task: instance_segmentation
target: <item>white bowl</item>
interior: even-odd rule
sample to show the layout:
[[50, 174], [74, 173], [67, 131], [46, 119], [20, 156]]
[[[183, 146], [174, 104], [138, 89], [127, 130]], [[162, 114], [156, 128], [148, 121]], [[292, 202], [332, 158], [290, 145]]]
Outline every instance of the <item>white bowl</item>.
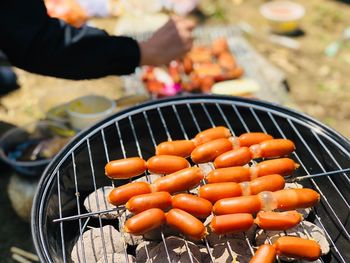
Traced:
[[294, 2], [288, 1], [272, 1], [261, 5], [260, 10], [261, 14], [268, 20], [271, 30], [277, 33], [290, 33], [296, 31], [299, 27], [299, 23], [301, 19], [305, 14], [305, 10], [303, 6]]
[[91, 126], [100, 120], [110, 115], [115, 111], [116, 105], [115, 101], [102, 96], [92, 95], [88, 95], [76, 99], [68, 103], [67, 110], [66, 108], [69, 119], [69, 122], [74, 129], [81, 130]]

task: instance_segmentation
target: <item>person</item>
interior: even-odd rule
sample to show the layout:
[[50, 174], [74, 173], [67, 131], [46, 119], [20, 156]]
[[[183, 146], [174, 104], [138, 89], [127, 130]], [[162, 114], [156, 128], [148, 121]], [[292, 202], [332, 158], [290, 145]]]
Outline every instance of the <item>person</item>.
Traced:
[[6, 55], [12, 65], [33, 73], [69, 79], [84, 79], [97, 78], [109, 75], [121, 75], [133, 73], [136, 67], [143, 65], [152, 65], [156, 66], [168, 63], [172, 60], [185, 54], [192, 46], [192, 40], [191, 32], [194, 27], [193, 21], [180, 17], [173, 17], [150, 38], [146, 41], [140, 42], [128, 37], [108, 35], [105, 31], [96, 28], [85, 26], [78, 28], [73, 27], [58, 19], [49, 17], [43, 0], [1, 0], [0, 5], [0, 48]]

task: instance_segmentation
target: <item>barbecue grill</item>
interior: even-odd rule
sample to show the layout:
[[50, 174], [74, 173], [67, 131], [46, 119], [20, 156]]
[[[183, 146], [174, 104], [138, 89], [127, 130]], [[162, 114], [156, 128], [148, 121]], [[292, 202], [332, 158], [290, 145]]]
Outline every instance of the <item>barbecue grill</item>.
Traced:
[[[103, 186], [115, 186], [129, 181], [111, 181], [104, 174], [104, 166], [110, 160], [128, 157], [139, 156], [146, 159], [154, 155], [155, 145], [166, 140], [189, 139], [195, 136], [201, 130], [220, 125], [227, 126], [235, 136], [250, 131], [264, 131], [278, 138], [288, 138], [295, 142], [296, 150], [291, 157], [301, 165], [295, 173], [295, 177], [341, 170], [350, 167], [350, 145], [349, 141], [331, 129], [309, 117], [294, 111], [269, 103], [241, 98], [217, 96], [202, 96], [180, 97], [149, 102], [120, 112], [82, 132], [56, 156], [46, 170], [39, 184], [32, 211], [32, 232], [37, 252], [42, 262], [72, 262], [70, 257], [73, 245], [80, 239], [89, 226], [101, 227], [107, 224], [117, 226], [116, 220], [112, 221], [94, 217], [83, 208], [84, 199], [95, 190]], [[348, 172], [340, 172], [336, 175], [308, 178], [300, 182], [306, 187], [313, 188], [321, 194], [321, 202], [312, 211], [307, 220], [312, 222], [324, 230], [331, 247], [330, 253], [320, 259], [320, 262], [350, 262], [350, 180]], [[253, 254], [254, 246], [246, 239]], [[97, 214], [107, 213], [103, 208]], [[163, 246], [167, 247], [163, 234]], [[208, 249], [208, 242], [204, 242]], [[120, 239], [113, 242], [122, 242]]]

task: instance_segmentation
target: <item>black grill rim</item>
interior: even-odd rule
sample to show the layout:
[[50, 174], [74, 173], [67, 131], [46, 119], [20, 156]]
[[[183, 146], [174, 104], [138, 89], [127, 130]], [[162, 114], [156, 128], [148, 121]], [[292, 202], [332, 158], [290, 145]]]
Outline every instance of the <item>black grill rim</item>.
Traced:
[[31, 216], [31, 225], [32, 237], [35, 248], [41, 262], [52, 262], [51, 258], [46, 247], [44, 245], [44, 241], [39, 232], [39, 220], [43, 215], [41, 212], [40, 208], [43, 202], [43, 195], [46, 191], [47, 187], [53, 179], [55, 169], [65, 155], [80, 141], [87, 138], [98, 129], [102, 128], [105, 124], [118, 117], [131, 112], [135, 110], [149, 106], [153, 106], [157, 104], [166, 104], [171, 105], [172, 102], [177, 101], [202, 102], [208, 102], [216, 100], [216, 102], [222, 101], [235, 103], [242, 103], [250, 105], [263, 107], [270, 110], [274, 110], [283, 114], [287, 114], [305, 122], [310, 126], [319, 128], [320, 132], [326, 134], [344, 148], [350, 157], [350, 140], [349, 140], [338, 132], [315, 119], [301, 112], [273, 103], [265, 101], [239, 97], [231, 96], [207, 95], [191, 95], [186, 97], [180, 96], [155, 100], [137, 105], [123, 110], [108, 117], [89, 128], [78, 133], [53, 159], [44, 171], [39, 181], [33, 201]]

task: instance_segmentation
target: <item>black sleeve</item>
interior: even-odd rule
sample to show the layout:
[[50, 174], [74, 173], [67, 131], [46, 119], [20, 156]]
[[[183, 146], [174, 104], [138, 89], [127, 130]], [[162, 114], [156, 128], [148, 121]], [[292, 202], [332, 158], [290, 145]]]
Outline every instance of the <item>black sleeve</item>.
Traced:
[[78, 29], [68, 25], [60, 20], [48, 17], [46, 9], [42, 0], [0, 0], [0, 47], [7, 56], [12, 64], [18, 67], [34, 73], [64, 78], [75, 79], [85, 79], [102, 77], [108, 75], [120, 75], [132, 73], [139, 64], [140, 60], [140, 52], [138, 44], [135, 40], [127, 37], [123, 37], [109, 36], [105, 31], [86, 26]]

